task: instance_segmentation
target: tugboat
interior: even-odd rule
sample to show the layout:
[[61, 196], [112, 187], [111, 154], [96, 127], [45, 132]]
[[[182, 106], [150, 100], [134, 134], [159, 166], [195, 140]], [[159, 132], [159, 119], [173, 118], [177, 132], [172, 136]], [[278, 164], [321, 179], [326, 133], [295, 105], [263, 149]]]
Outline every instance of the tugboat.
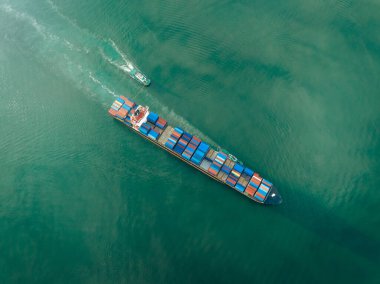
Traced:
[[151, 82], [144, 74], [130, 63], [128, 61], [128, 63], [121, 66], [120, 68], [124, 71], [129, 74], [129, 76], [136, 80], [142, 84], [146, 86], [149, 86]]

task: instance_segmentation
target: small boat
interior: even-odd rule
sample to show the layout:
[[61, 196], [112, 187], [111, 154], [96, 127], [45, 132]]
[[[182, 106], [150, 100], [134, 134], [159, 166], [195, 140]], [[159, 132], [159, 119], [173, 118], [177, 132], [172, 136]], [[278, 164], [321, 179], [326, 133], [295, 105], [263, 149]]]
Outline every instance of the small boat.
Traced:
[[136, 80], [142, 84], [146, 86], [149, 86], [151, 82], [150, 79], [145, 76], [140, 70], [135, 67], [130, 63], [126, 63], [128, 64], [121, 65], [121, 67], [119, 67], [131, 77]]

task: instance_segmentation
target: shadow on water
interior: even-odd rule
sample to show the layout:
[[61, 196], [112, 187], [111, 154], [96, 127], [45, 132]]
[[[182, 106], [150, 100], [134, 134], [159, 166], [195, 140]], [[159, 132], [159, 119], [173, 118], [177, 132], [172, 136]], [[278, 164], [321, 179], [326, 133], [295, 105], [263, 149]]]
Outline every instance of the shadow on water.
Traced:
[[304, 206], [300, 204], [300, 206], [292, 206], [286, 201], [281, 205], [275, 208], [276, 213], [287, 218], [291, 221], [296, 223], [324, 239], [335, 243], [343, 248], [347, 249], [353, 253], [362, 257], [376, 264], [380, 262], [380, 242], [356, 228], [340, 217], [329, 211], [324, 210], [321, 206], [310, 197], [299, 193], [298, 195], [303, 202]]

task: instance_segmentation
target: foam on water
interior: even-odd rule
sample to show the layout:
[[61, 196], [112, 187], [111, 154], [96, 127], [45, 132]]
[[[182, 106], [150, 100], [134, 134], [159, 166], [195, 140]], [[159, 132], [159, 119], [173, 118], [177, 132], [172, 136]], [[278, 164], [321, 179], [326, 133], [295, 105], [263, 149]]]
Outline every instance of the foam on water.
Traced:
[[[0, 0], [0, 169], [0, 226], [1, 244], [0, 273], [2, 282], [90, 282], [171, 283], [182, 282], [229, 283], [233, 282], [302, 283], [306, 278], [311, 283], [375, 283], [379, 276], [379, 217], [375, 213], [379, 203], [379, 116], [378, 75], [380, 69], [377, 4], [362, 5], [343, 0], [334, 5], [322, 1], [233, 1], [199, 0], [187, 5], [174, 0], [159, 2], [100, 0], [87, 1], [53, 0], [34, 1], [20, 0]], [[276, 184], [284, 198], [284, 205], [275, 208], [263, 207], [253, 203], [128, 133], [128, 129], [106, 117], [107, 109], [118, 94], [129, 97], [196, 135], [202, 130], [233, 151], [251, 166]], [[124, 64], [123, 57], [140, 65], [153, 79], [152, 87], [144, 88], [106, 60], [98, 50], [106, 45], [116, 63]]]
[[97, 84], [109, 94], [113, 96], [115, 98], [119, 97], [120, 95], [117, 94], [112, 90], [105, 85], [99, 80], [90, 72], [89, 74], [89, 78], [94, 82]]
[[47, 33], [46, 29], [34, 18], [27, 14], [23, 12], [18, 11], [8, 4], [4, 4], [0, 5], [0, 10], [16, 18], [16, 19], [28, 22], [41, 36], [45, 38], [52, 35]]
[[[65, 27], [70, 33], [75, 35], [83, 41], [74, 43], [72, 39], [69, 40], [63, 35], [56, 34], [45, 25], [29, 14], [17, 10], [9, 4], [1, 5], [1, 10], [13, 16], [18, 20], [25, 21], [37, 31], [44, 38], [40, 43], [38, 54], [45, 60], [58, 67], [60, 72], [78, 88], [83, 90], [92, 97], [100, 101], [106, 109], [109, 105], [109, 95], [113, 98], [118, 97], [120, 93], [111, 88], [112, 82], [108, 81], [104, 76], [99, 76], [102, 72], [101, 66], [95, 64], [90, 60], [84, 60], [84, 55], [91, 55], [95, 61], [99, 54], [104, 61], [124, 72], [123, 66], [127, 64], [134, 65], [127, 54], [111, 39], [100, 39], [80, 27], [73, 21], [62, 13], [59, 9], [52, 1], [48, 0], [47, 2], [54, 13], [64, 20], [64, 23], [68, 23], [69, 27]], [[133, 99], [146, 101], [150, 106], [153, 111], [157, 112], [172, 123], [180, 126], [211, 144], [216, 145], [218, 144], [184, 118], [168, 107], [163, 104], [145, 88], [141, 88], [144, 90], [136, 93], [132, 92], [125, 94]], [[112, 47], [112, 51], [121, 60], [113, 60], [104, 53], [104, 44]], [[128, 78], [124, 78], [126, 82], [130, 81], [130, 85], [137, 84]], [[136, 98], [139, 95], [144, 95], [143, 99]]]

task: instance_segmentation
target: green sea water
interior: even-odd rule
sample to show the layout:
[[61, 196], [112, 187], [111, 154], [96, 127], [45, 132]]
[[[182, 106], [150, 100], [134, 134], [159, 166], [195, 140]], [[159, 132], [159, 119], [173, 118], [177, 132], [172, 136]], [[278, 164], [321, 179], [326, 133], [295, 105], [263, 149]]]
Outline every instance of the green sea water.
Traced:
[[[380, 1], [265, 1], [197, 0], [193, 1], [49, 0], [0, 0], [0, 283], [380, 283], [380, 144]], [[262, 206], [219, 184], [134, 134], [107, 115], [108, 107], [118, 95], [125, 95], [151, 108], [170, 121], [209, 142], [224, 147], [276, 184], [284, 200], [282, 206], [272, 207]], [[152, 81], [152, 85], [145, 89], [119, 68], [126, 60], [136, 64]]]

